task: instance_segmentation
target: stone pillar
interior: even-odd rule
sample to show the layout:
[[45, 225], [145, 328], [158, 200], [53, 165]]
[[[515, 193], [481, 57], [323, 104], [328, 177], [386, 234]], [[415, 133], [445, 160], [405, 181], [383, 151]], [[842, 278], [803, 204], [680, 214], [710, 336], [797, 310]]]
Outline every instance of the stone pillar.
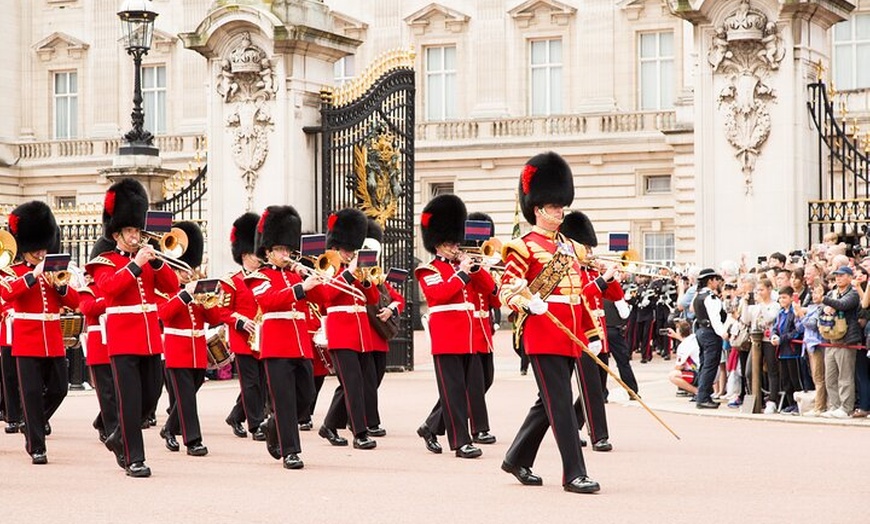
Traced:
[[696, 2], [670, 1], [671, 12], [694, 25], [694, 46], [697, 52], [694, 77], [695, 217], [698, 263], [707, 266], [747, 253], [752, 256], [803, 247], [808, 242], [806, 200], [813, 197], [817, 187], [818, 165], [817, 151], [810, 146], [816, 132], [808, 123], [807, 86], [820, 60], [827, 65], [830, 60], [828, 29], [835, 23], [844, 19], [855, 6], [844, 0], [806, 0], [799, 3], [783, 3], [776, 0], [703, 0]]
[[99, 170], [99, 174], [107, 179], [109, 184], [113, 183], [122, 178], [133, 178], [142, 183], [148, 195], [150, 204], [163, 201], [163, 182], [175, 174], [178, 170], [162, 168], [160, 157], [147, 155], [115, 155], [112, 167]]
[[250, 1], [233, 5], [214, 4], [194, 32], [180, 34], [186, 47], [207, 58], [209, 75], [207, 89], [209, 116], [207, 127], [209, 150], [209, 237], [217, 240], [209, 245], [212, 274], [220, 274], [233, 268], [228, 239], [232, 221], [246, 211], [260, 212], [269, 205], [293, 205], [301, 215], [304, 229], [318, 230], [317, 170], [320, 156], [315, 135], [307, 135], [302, 129], [319, 125], [320, 88], [333, 82], [333, 65], [336, 60], [353, 52], [361, 42], [331, 32], [331, 21], [327, 5], [315, 0]]

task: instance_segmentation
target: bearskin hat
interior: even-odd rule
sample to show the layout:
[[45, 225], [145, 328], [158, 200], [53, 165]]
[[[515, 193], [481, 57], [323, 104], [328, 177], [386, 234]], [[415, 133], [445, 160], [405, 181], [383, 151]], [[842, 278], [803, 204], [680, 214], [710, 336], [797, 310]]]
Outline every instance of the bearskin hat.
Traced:
[[553, 152], [547, 152], [532, 157], [523, 168], [519, 183], [519, 195], [520, 205], [524, 216], [530, 224], [535, 225], [535, 207], [542, 207], [546, 204], [555, 204], [563, 206], [570, 206], [574, 198], [574, 186], [572, 173], [569, 165], [561, 156]]
[[255, 254], [259, 257], [265, 259], [267, 250], [277, 245], [287, 246], [291, 251], [300, 249], [301, 229], [301, 219], [297, 211], [291, 206], [276, 206], [268, 206], [259, 219], [256, 227], [255, 244]]
[[9, 230], [16, 240], [18, 253], [22, 254], [43, 249], [49, 250], [55, 243], [56, 238], [59, 249], [59, 232], [55, 217], [48, 205], [40, 201], [31, 201], [18, 206], [10, 213], [8, 218]]
[[383, 243], [383, 236], [384, 232], [383, 229], [378, 222], [371, 218], [368, 218], [366, 238], [371, 238], [379, 242], [379, 243]]
[[254, 253], [255, 236], [258, 222], [260, 217], [254, 213], [249, 212], [240, 216], [234, 221], [230, 235], [231, 248], [233, 259], [237, 264], [242, 265], [242, 256], [247, 253]]
[[334, 249], [341, 248], [349, 251], [356, 251], [361, 248], [367, 235], [368, 225], [368, 220], [363, 212], [353, 208], [346, 208], [333, 213], [329, 216], [327, 222], [327, 249]]
[[59, 226], [56, 230], [55, 235], [51, 243], [47, 249], [47, 254], [60, 254], [62, 245], [61, 232]]
[[91, 250], [89, 260], [92, 260], [104, 253], [111, 251], [115, 249], [116, 245], [115, 241], [104, 237], [97, 238], [97, 240]]
[[146, 215], [148, 208], [148, 197], [145, 189], [139, 181], [131, 178], [124, 178], [115, 183], [107, 190], [104, 200], [103, 215], [102, 214], [104, 236], [111, 239], [114, 233], [119, 232], [126, 227], [132, 227], [144, 229]]
[[596, 247], [598, 244], [597, 237], [591, 221], [586, 214], [580, 211], [574, 211], [564, 216], [563, 222], [560, 227], [560, 232], [568, 238], [586, 246]]
[[[495, 233], [495, 228], [493, 220], [488, 214], [481, 212], [473, 212], [468, 214], [467, 219], [469, 221], [485, 221], [489, 223], [490, 227], [488, 236], [493, 237]], [[462, 245], [466, 247], [477, 247], [483, 242], [475, 240], [464, 240]]]
[[445, 242], [463, 242], [467, 215], [465, 203], [457, 196], [452, 194], [442, 194], [430, 200], [421, 213], [421, 229], [424, 246], [427, 251], [434, 254], [438, 245]]
[[187, 264], [192, 268], [196, 268], [202, 264], [204, 247], [204, 237], [200, 228], [196, 223], [188, 221], [183, 221], [173, 224], [173, 228], [180, 228], [187, 236], [188, 243], [186, 248], [182, 255], [177, 259]]

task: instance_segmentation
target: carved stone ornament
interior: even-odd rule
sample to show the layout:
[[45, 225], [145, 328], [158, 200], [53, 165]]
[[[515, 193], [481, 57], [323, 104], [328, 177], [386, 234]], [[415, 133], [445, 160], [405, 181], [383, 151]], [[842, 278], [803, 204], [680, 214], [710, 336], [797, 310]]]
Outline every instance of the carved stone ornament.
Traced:
[[226, 119], [226, 129], [232, 133], [231, 150], [234, 162], [240, 169], [245, 185], [247, 196], [246, 210], [250, 211], [253, 206], [253, 195], [259, 170], [265, 161], [269, 148], [268, 133], [273, 125], [269, 101], [274, 99], [276, 94], [275, 77], [272, 64], [265, 52], [252, 43], [249, 32], [245, 32], [239, 45], [229, 53], [229, 57], [221, 60], [216, 80], [216, 91], [230, 107]]
[[387, 220], [396, 214], [399, 199], [404, 193], [401, 182], [401, 174], [399, 148], [396, 136], [388, 131], [384, 124], [376, 126], [363, 142], [354, 146], [354, 180], [352, 185], [359, 200], [361, 211], [384, 227]]
[[776, 100], [776, 93], [766, 82], [772, 73], [778, 69], [786, 51], [778, 28], [774, 22], [770, 22], [764, 13], [750, 6], [749, 0], [742, 0], [736, 10], [725, 19], [724, 23], [716, 28], [707, 58], [715, 74], [725, 76], [727, 84], [718, 93], [717, 102], [725, 117], [726, 140], [737, 150], [736, 155], [741, 164], [746, 194], [752, 194], [752, 179], [757, 158], [770, 133], [771, 127], [769, 105]]

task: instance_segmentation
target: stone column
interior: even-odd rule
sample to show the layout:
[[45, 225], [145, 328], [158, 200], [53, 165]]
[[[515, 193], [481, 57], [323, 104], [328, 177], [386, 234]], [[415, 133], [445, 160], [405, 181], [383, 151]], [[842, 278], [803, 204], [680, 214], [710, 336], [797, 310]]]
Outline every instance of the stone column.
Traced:
[[197, 52], [208, 60], [209, 81], [207, 86], [209, 159], [208, 220], [209, 237], [217, 240], [210, 244], [211, 274], [221, 274], [233, 268], [228, 239], [232, 221], [246, 211], [260, 212], [269, 205], [293, 205], [302, 217], [303, 229], [317, 230], [319, 226], [317, 185], [316, 180], [320, 157], [316, 135], [308, 135], [302, 130], [319, 125], [319, 90], [333, 82], [333, 62], [354, 51], [360, 42], [332, 32], [328, 6], [315, 0], [279, 1], [250, 1], [234, 5], [216, 3], [193, 32], [180, 34], [186, 47]]
[[670, 4], [672, 13], [694, 24], [694, 46], [697, 52], [694, 83], [695, 211], [698, 264], [709, 265], [747, 253], [752, 256], [802, 247], [806, 245], [806, 201], [815, 192], [819, 158], [811, 145], [815, 131], [807, 122], [807, 83], [819, 60], [827, 64], [830, 59], [828, 29], [833, 24], [844, 19], [854, 6], [845, 0], [807, 0], [783, 5], [775, 0], [704, 0], [692, 3], [672, 0]]

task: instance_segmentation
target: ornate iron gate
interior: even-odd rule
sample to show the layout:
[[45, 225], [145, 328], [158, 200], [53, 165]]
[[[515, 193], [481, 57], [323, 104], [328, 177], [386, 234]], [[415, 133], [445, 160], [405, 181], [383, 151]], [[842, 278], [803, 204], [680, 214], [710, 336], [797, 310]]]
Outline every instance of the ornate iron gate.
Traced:
[[867, 244], [861, 240], [866, 237], [865, 231], [870, 221], [870, 176], [870, 147], [866, 144], [862, 147], [856, 121], [851, 125], [847, 122], [845, 105], [840, 108], [841, 116], [838, 122], [833, 97], [836, 93], [821, 80], [809, 85], [810, 95], [807, 105], [818, 134], [819, 169], [818, 188], [819, 200], [808, 201], [808, 223], [810, 244], [821, 242], [823, 235], [839, 226], [849, 234], [840, 240], [853, 244]]
[[[415, 81], [413, 68], [414, 52], [396, 50], [384, 55], [351, 82], [333, 91], [326, 89], [321, 92], [322, 172], [320, 188], [322, 192], [321, 227], [324, 232], [329, 212], [348, 207], [356, 207], [379, 222], [384, 228], [381, 263], [385, 269], [393, 267], [413, 270], [413, 232], [414, 124]], [[399, 334], [390, 342], [390, 350], [387, 357], [387, 369], [394, 370], [413, 370], [413, 336], [411, 319], [417, 305], [413, 299], [416, 283], [410, 278], [402, 285], [395, 288], [405, 296], [407, 307], [401, 317]]]

